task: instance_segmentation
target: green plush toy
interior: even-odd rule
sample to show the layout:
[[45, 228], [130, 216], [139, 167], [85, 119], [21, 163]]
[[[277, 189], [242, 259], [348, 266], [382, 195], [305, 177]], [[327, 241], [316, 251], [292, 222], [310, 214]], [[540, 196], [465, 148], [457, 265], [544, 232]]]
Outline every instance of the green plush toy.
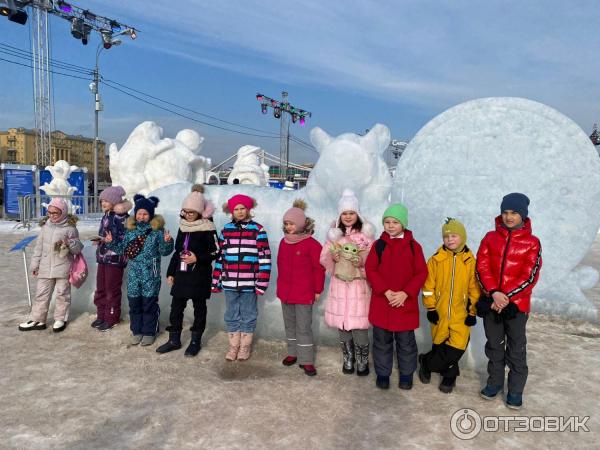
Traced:
[[365, 250], [357, 248], [359, 247], [353, 243], [344, 243], [346, 244], [333, 243], [331, 247], [331, 253], [340, 255], [340, 259], [335, 265], [334, 276], [346, 282], [350, 282], [354, 280], [363, 278], [359, 268], [361, 260], [361, 255]]

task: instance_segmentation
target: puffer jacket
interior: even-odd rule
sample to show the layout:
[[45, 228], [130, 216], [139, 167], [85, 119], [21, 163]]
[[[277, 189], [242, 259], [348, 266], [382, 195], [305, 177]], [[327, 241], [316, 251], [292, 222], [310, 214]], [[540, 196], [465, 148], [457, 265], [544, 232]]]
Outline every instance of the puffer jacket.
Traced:
[[[52, 223], [47, 217], [40, 221], [41, 231], [37, 238], [33, 256], [31, 260], [31, 271], [37, 271], [39, 278], [69, 278], [71, 264], [73, 260], [73, 255], [80, 253], [83, 248], [83, 244], [81, 243], [76, 225], [78, 218], [70, 213], [61, 223]], [[65, 254], [56, 249], [55, 243], [66, 239], [68, 242], [68, 252]]]
[[446, 342], [452, 347], [464, 350], [469, 342], [470, 328], [464, 323], [467, 315], [476, 315], [476, 304], [481, 294], [480, 288], [475, 273], [476, 262], [473, 253], [466, 247], [460, 253], [455, 253], [442, 246], [437, 251], [427, 262], [428, 274], [423, 290], [423, 304], [429, 310], [436, 310], [439, 317], [438, 323], [432, 326], [432, 332], [433, 344], [439, 345]]
[[528, 217], [524, 223], [522, 228], [514, 230], [507, 229], [503, 224], [501, 216], [495, 218], [496, 228], [485, 235], [480, 245], [477, 255], [477, 276], [484, 291], [490, 295], [499, 290], [509, 297], [510, 301], [515, 303], [521, 312], [529, 313], [531, 293], [539, 278], [542, 262], [542, 251], [539, 239], [532, 234], [531, 221]]
[[314, 303], [316, 294], [320, 294], [324, 288], [325, 271], [319, 260], [322, 247], [312, 236], [296, 243], [289, 243], [282, 239], [279, 246], [277, 261], [278, 272], [277, 281], [277, 296], [283, 304], [305, 304], [310, 305]]
[[[419, 243], [414, 240], [411, 230], [405, 230], [402, 238], [391, 238], [387, 232], [383, 232], [380, 237], [386, 244], [381, 255], [380, 261], [374, 244], [369, 254], [366, 263], [366, 272], [373, 291], [371, 298], [371, 306], [369, 314], [369, 320], [372, 325], [390, 331], [396, 332], [413, 330], [419, 328], [419, 312], [418, 299], [419, 293], [427, 276], [427, 268], [422, 249]], [[403, 305], [399, 307], [391, 306], [385, 294], [388, 289], [395, 292], [404, 291], [408, 296]]]
[[354, 243], [361, 251], [360, 271], [362, 278], [347, 282], [335, 277], [331, 276], [325, 310], [325, 323], [330, 326], [345, 330], [362, 329], [368, 329], [370, 325], [368, 319], [371, 290], [367, 282], [364, 266], [364, 262], [373, 242], [373, 236], [355, 230], [341, 237], [341, 229], [337, 237], [332, 231], [338, 232], [334, 227], [328, 234], [329, 238], [323, 247], [320, 257], [320, 262], [325, 268], [328, 274], [333, 275], [335, 268], [335, 263], [330, 249], [334, 241], [340, 244]]

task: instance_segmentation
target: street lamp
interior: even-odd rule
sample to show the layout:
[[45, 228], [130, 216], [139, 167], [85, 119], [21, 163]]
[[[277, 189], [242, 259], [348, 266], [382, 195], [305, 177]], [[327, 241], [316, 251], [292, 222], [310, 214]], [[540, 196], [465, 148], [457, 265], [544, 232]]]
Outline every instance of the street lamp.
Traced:
[[122, 41], [113, 37], [108, 40], [103, 36], [103, 41], [98, 45], [96, 55], [96, 62], [94, 72], [94, 81], [89, 85], [90, 91], [94, 94], [95, 100], [95, 114], [94, 137], [94, 159], [93, 164], [94, 168], [93, 183], [93, 191], [94, 201], [96, 201], [98, 196], [98, 163], [99, 119], [99, 112], [103, 110], [99, 89], [100, 78], [99, 75], [99, 57], [102, 51], [111, 47], [120, 45]]

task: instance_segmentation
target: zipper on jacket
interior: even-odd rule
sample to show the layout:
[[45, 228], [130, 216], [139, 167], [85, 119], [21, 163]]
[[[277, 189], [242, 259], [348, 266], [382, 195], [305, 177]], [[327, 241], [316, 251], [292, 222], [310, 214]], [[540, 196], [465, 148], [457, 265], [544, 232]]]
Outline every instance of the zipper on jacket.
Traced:
[[238, 249], [237, 264], [236, 285], [236, 290], [240, 289], [239, 288], [240, 268], [240, 257], [242, 245], [241, 244], [242, 237], [243, 233], [243, 229], [241, 225], [241, 223], [239, 223], [239, 230]]
[[498, 290], [502, 290], [502, 285], [503, 275], [508, 247], [511, 239], [512, 234], [512, 230], [508, 230], [508, 236], [504, 250], [502, 258], [502, 260], [501, 267]]
[[451, 288], [449, 301], [448, 308], [448, 322], [450, 322], [451, 313], [451, 309], [453, 297], [454, 289], [455, 272], [456, 260], [456, 254], [454, 254], [453, 257], [452, 271], [451, 280]]

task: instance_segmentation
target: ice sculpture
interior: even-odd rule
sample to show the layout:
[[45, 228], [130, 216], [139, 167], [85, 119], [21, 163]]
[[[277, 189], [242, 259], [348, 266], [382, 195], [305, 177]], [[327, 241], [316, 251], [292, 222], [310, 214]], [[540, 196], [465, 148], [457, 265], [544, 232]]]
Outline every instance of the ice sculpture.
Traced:
[[346, 133], [333, 138], [320, 128], [315, 128], [310, 132], [311, 141], [319, 152], [320, 156], [307, 182], [306, 190], [308, 198], [312, 204], [318, 207], [330, 207], [336, 204], [345, 188], [351, 188], [356, 192], [367, 216], [376, 216], [384, 211], [392, 183], [392, 179], [388, 168], [382, 156], [383, 152], [388, 148], [391, 139], [389, 130], [385, 125], [375, 124], [366, 135], [362, 136], [351, 133]]
[[[259, 156], [261, 149], [262, 148], [250, 145], [245, 145], [240, 148], [237, 153], [237, 157], [227, 181], [228, 184], [250, 184], [258, 186], [268, 186], [269, 178], [269, 166], [261, 162]], [[234, 179], [239, 182], [234, 183]]]
[[428, 123], [411, 141], [399, 162], [392, 192], [392, 201], [403, 201], [409, 209], [411, 225], [426, 254], [431, 254], [439, 243], [441, 225], [447, 216], [459, 218], [469, 231], [469, 246], [475, 251], [485, 232], [491, 229], [503, 195], [514, 191], [526, 193], [531, 200], [530, 211], [534, 233], [541, 239], [544, 263], [539, 284], [534, 291], [532, 310], [577, 317], [594, 318], [598, 312], [581, 291], [592, 287], [598, 282], [598, 273], [590, 267], [577, 267], [596, 237], [600, 223], [600, 159], [588, 137], [573, 121], [548, 106], [522, 98], [485, 98], [464, 103], [447, 110]]
[[[417, 134], [401, 157], [393, 184], [381, 155], [389, 143], [389, 131], [384, 125], [375, 125], [365, 137], [347, 133], [333, 138], [320, 129], [313, 130], [310, 138], [321, 154], [305, 188], [297, 191], [286, 191], [249, 184], [206, 186], [205, 195], [219, 206], [236, 193], [251, 195], [258, 203], [254, 216], [268, 231], [274, 261], [282, 235], [281, 217], [296, 198], [304, 198], [308, 204], [307, 214], [316, 220], [315, 238], [323, 242], [330, 223], [337, 216], [336, 205], [343, 188], [353, 188], [359, 196], [364, 215], [381, 230], [380, 215], [390, 201], [403, 201], [408, 207], [410, 227], [429, 258], [441, 241], [441, 225], [447, 216], [458, 217], [467, 226], [470, 247], [475, 251], [484, 233], [492, 227], [503, 195], [515, 191], [525, 192], [531, 199], [530, 213], [534, 231], [541, 239], [544, 255], [544, 264], [539, 285], [534, 291], [533, 310], [594, 319], [596, 311], [580, 290], [597, 284], [598, 274], [593, 268], [577, 266], [596, 236], [600, 222], [600, 159], [583, 131], [570, 120], [549, 107], [525, 99], [493, 98], [472, 101], [457, 106], [436, 117]], [[265, 296], [260, 298], [257, 333], [263, 337], [284, 338], [280, 304], [275, 295], [277, 272], [274, 262], [271, 285]], [[180, 179], [176, 184], [169, 179], [151, 193], [162, 199], [157, 211], [164, 215], [169, 229], [176, 232], [181, 203], [190, 190], [191, 179]], [[480, 322], [472, 331], [471, 343], [465, 361], [482, 367], [485, 361], [483, 328]], [[224, 298], [218, 293], [208, 303], [208, 333], [223, 329]], [[336, 343], [337, 334], [322, 321], [324, 302], [323, 298], [316, 306], [313, 328], [318, 342]], [[74, 294], [73, 306], [93, 310], [93, 282], [89, 282]], [[146, 168], [149, 155], [155, 148], [145, 155], [141, 145], [129, 145], [129, 140], [121, 151], [132, 151], [133, 164]], [[163, 282], [160, 299], [163, 325], [168, 318], [170, 299], [168, 286]], [[426, 317], [422, 314], [417, 339], [420, 347], [431, 342]], [[153, 124], [131, 134], [154, 131], [154, 137], [141, 142], [161, 142], [162, 130]], [[218, 210], [214, 217], [218, 230], [231, 218]], [[187, 149], [194, 147], [189, 135], [178, 141]], [[116, 166], [135, 174], [135, 168], [124, 162]], [[93, 260], [93, 247], [84, 250], [88, 260]], [[148, 190], [148, 184], [143, 180], [139, 185]]]
[[163, 138], [163, 129], [153, 122], [147, 121], [137, 126], [132, 132], [120, 150], [115, 143], [110, 145], [109, 150], [111, 178], [114, 184], [123, 186], [129, 198], [136, 193], [146, 194], [163, 186], [183, 181], [205, 183], [216, 174], [208, 171], [210, 167], [210, 160], [199, 154], [204, 138], [200, 137], [196, 131], [187, 129], [181, 130], [174, 139], [168, 138]]
[[[40, 186], [40, 190], [44, 191], [47, 196], [66, 196], [71, 197], [77, 188], [70, 185], [68, 180], [72, 171], [78, 170], [78, 166], [71, 166], [67, 161], [59, 160], [52, 166], [46, 166], [45, 169], [49, 171], [53, 177], [50, 183], [44, 183], [44, 185]], [[80, 207], [76, 205], [73, 205], [69, 198], [66, 198], [70, 213], [75, 214]], [[48, 203], [43, 202], [42, 206], [47, 207]]]

